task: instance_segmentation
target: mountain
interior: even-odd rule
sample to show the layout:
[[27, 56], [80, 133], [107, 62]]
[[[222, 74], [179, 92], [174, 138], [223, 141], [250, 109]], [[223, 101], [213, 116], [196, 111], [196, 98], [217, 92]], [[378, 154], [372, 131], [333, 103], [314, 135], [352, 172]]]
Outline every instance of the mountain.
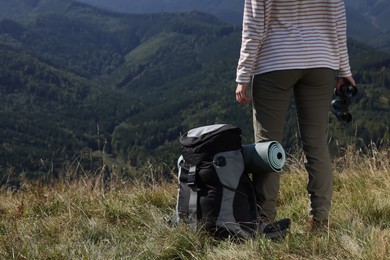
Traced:
[[[223, 21], [236, 25], [241, 25], [242, 20], [243, 0], [201, 0], [197, 1], [185, 0], [145, 0], [141, 1], [135, 0], [113, 0], [109, 1], [103, 0], [78, 0], [76, 1], [109, 10], [122, 13], [142, 14], [145, 13], [158, 13], [187, 12], [195, 10], [212, 14]], [[348, 35], [356, 40], [364, 42], [374, 47], [390, 52], [390, 2], [385, 0], [346, 0], [348, 25]], [[22, 1], [2, 0], [4, 3], [0, 11], [0, 17], [5, 18], [15, 19], [19, 21], [25, 21], [42, 14], [61, 12], [65, 10], [70, 5], [69, 1], [47, 0], [26, 0]]]
[[390, 52], [390, 2], [386, 0], [346, 0], [347, 10], [347, 14], [350, 21], [349, 25], [350, 29], [349, 34], [355, 39], [369, 43], [373, 46], [378, 47], [389, 52]]
[[390, 33], [390, 19], [389, 15], [390, 11], [390, 2], [386, 0], [346, 0], [347, 7], [354, 9], [368, 19], [371, 23], [373, 25], [377, 28], [384, 33]]
[[117, 12], [134, 13], [150, 13], [173, 12], [186, 12], [195, 10], [212, 14], [227, 22], [235, 24], [241, 24], [242, 20], [242, 12], [244, 1], [242, 0], [199, 0], [195, 1], [191, 0], [133, 0], [128, 1], [126, 0], [113, 0], [109, 1], [101, 0], [78, 0], [81, 2]]
[[110, 99], [114, 102], [118, 103], [118, 107], [126, 105], [127, 99], [122, 95], [114, 95], [111, 90], [77, 75], [52, 66], [19, 49], [12, 48], [0, 44], [0, 101], [2, 105], [0, 112], [0, 142], [1, 146], [0, 171], [5, 167], [11, 166], [28, 170], [39, 170], [44, 166], [64, 164], [64, 158], [70, 158], [84, 149], [98, 149], [97, 142], [97, 126], [102, 122], [108, 123], [105, 117], [115, 116], [115, 107], [109, 107], [101, 100]]
[[50, 13], [60, 13], [64, 11], [71, 3], [66, 0], [63, 1], [53, 0], [2, 0], [0, 2], [1, 3], [0, 16], [3, 19], [7, 18], [10, 19], [14, 19], [20, 21], [27, 22], [32, 19], [33, 19], [38, 15]]
[[[233, 97], [210, 105], [210, 97], [223, 97], [231, 93], [223, 88], [228, 84], [233, 88], [232, 81], [239, 45], [239, 30], [218, 21], [215, 17], [195, 12], [184, 14], [121, 15], [101, 10], [73, 2], [62, 1], [64, 9], [54, 12], [37, 12], [46, 1], [39, 1], [33, 6], [32, 15], [15, 20], [8, 18], [0, 20], [0, 41], [3, 48], [1, 70], [4, 74], [0, 79], [2, 106], [0, 113], [7, 124], [2, 124], [0, 131], [6, 132], [1, 141], [1, 165], [18, 165], [25, 169], [39, 170], [41, 159], [47, 160], [46, 165], [70, 157], [72, 152], [76, 158], [85, 147], [97, 151], [107, 140], [106, 150], [135, 164], [147, 155], [166, 156], [161, 150], [162, 143], [176, 150], [174, 142], [182, 132], [190, 126], [209, 122], [220, 121], [233, 116]], [[46, 96], [46, 91], [57, 97], [66, 96], [70, 101], [64, 104], [57, 100], [50, 100], [52, 95]], [[46, 126], [52, 130], [40, 134], [44, 140], [35, 137], [41, 127]], [[76, 90], [70, 90], [81, 86], [80, 79], [88, 88], [80, 91], [83, 95], [79, 97]], [[27, 127], [29, 123], [43, 116], [43, 119], [32, 128]], [[56, 72], [57, 76], [46, 76], [49, 67]], [[22, 122], [25, 127], [14, 128], [15, 120]], [[9, 93], [9, 89], [22, 89], [13, 96]], [[36, 82], [33, 89], [27, 88], [29, 81]], [[61, 113], [54, 107], [57, 102], [61, 103]], [[32, 64], [37, 64], [31, 71], [26, 69]], [[32, 101], [27, 104], [23, 101], [30, 96]], [[21, 103], [12, 101], [16, 94]], [[34, 143], [43, 144], [42, 149], [38, 149]], [[62, 144], [53, 143], [53, 138]], [[69, 90], [72, 94], [62, 93]], [[14, 139], [13, 135], [22, 137]]]
[[[178, 136], [190, 128], [213, 123], [231, 123], [243, 128], [243, 143], [252, 142], [251, 108], [238, 106], [234, 99], [234, 74], [239, 53], [241, 28], [221, 21], [214, 16], [199, 12], [144, 14], [121, 14], [66, 0], [0, 0], [1, 6], [7, 11], [0, 19], [0, 143], [0, 172], [11, 166], [17, 171], [34, 174], [57, 172], [67, 163], [91, 168], [108, 157], [117, 172], [122, 172], [120, 166], [141, 166], [147, 162], [157, 162], [166, 165], [174, 165], [179, 153]], [[349, 43], [352, 66], [360, 87], [354, 105], [350, 107], [356, 121], [350, 126], [343, 126], [332, 116], [331, 132], [333, 151], [350, 140], [350, 136], [359, 135], [358, 144], [362, 146], [372, 141], [379, 145], [386, 136], [390, 111], [389, 104], [390, 59], [389, 55], [351, 39]], [[296, 145], [296, 126], [294, 110], [291, 110], [286, 128], [285, 148], [290, 149]]]
[[[113, 0], [109, 1], [101, 0], [78, 0], [78, 1], [110, 10], [127, 13], [148, 13], [171, 12], [179, 12], [196, 10], [212, 14], [218, 17], [223, 21], [237, 25], [241, 25], [243, 5], [244, 1], [240, 0], [201, 0], [197, 1], [187, 0], [144, 0], [140, 1], [136, 0]], [[386, 0], [348, 0], [346, 1], [348, 23], [349, 21], [348, 35], [357, 40], [362, 41], [374, 47], [390, 52], [390, 2]]]

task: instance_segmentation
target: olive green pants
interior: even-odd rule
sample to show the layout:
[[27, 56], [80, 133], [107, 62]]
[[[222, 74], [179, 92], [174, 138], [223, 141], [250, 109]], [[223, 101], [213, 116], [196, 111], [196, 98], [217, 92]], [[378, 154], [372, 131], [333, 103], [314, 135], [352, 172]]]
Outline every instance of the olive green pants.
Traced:
[[[331, 162], [327, 142], [328, 116], [333, 90], [336, 84], [336, 71], [325, 68], [317, 68], [315, 69], [304, 69], [275, 71], [258, 75], [253, 78], [252, 92], [253, 102], [253, 123], [256, 142], [271, 140], [282, 142], [285, 122], [292, 94], [295, 98], [301, 141], [306, 158], [305, 166], [308, 173], [308, 181], [307, 188], [310, 198], [310, 210], [309, 214], [318, 219], [327, 219], [331, 208], [332, 188], [332, 175]], [[271, 220], [276, 218], [276, 202], [280, 185], [280, 173], [259, 173], [253, 174], [261, 217]]]

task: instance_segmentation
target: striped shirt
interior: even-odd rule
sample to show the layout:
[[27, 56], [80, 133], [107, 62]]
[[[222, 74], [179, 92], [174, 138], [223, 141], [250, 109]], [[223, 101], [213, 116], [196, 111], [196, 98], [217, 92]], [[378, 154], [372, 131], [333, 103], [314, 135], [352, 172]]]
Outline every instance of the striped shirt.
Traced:
[[251, 82], [251, 76], [272, 71], [290, 69], [329, 68], [339, 71], [339, 77], [351, 76], [347, 46], [345, 6], [343, 0], [245, 0], [241, 50], [237, 70], [236, 82], [241, 83]]

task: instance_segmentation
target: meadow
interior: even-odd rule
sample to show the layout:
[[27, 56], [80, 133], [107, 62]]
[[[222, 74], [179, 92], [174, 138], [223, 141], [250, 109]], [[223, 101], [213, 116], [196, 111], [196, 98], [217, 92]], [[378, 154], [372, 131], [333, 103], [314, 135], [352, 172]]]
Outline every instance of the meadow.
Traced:
[[[218, 241], [200, 231], [194, 231], [183, 225], [171, 227], [165, 222], [174, 211], [177, 189], [177, 184], [172, 170], [173, 179], [169, 181], [162, 177], [162, 168], [150, 164], [139, 170], [136, 178], [125, 178], [117, 176], [113, 170], [109, 179], [103, 178], [105, 165], [91, 172], [84, 171], [80, 178], [80, 166], [65, 167], [60, 178], [52, 181], [24, 181], [18, 191], [3, 187], [0, 191], [0, 259], [225, 259], [390, 259], [390, 152], [388, 146], [382, 149], [368, 148], [364, 153], [359, 149], [351, 147], [343, 151], [343, 155], [333, 160], [334, 172], [334, 198], [329, 228], [321, 233], [307, 233], [306, 222], [308, 206], [308, 196], [306, 190], [307, 175], [304, 169], [303, 156], [297, 154], [288, 156], [288, 160], [281, 177], [281, 189], [278, 205], [278, 218], [287, 217], [292, 218], [292, 226], [285, 240], [281, 242], [274, 242], [261, 237], [239, 243], [232, 240]], [[12, 169], [8, 169], [8, 175], [12, 175]]]

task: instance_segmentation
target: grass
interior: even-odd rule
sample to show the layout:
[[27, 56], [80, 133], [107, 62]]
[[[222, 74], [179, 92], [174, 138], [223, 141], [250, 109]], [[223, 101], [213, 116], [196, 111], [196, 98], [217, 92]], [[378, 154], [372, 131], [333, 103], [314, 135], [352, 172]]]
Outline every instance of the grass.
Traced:
[[334, 161], [335, 176], [334, 185], [334, 197], [329, 229], [325, 233], [311, 234], [305, 231], [308, 202], [306, 187], [307, 177], [300, 159], [290, 160], [282, 175], [280, 197], [278, 203], [278, 216], [292, 218], [292, 227], [285, 241], [277, 243], [260, 237], [239, 244], [229, 240], [217, 241], [199, 231], [195, 232], [185, 225], [172, 228], [165, 223], [174, 210], [178, 184], [157, 178], [159, 172], [149, 166], [138, 174], [144, 177], [125, 181], [114, 174], [109, 182], [103, 183], [99, 174], [88, 174], [81, 178], [70, 178], [76, 171], [69, 168], [58, 182], [46, 183], [25, 181], [18, 191], [3, 188], [0, 192], [0, 259], [225, 259], [390, 259], [390, 153], [387, 148], [380, 151], [373, 149], [368, 153], [363, 154], [354, 149], [347, 149], [343, 156]]

